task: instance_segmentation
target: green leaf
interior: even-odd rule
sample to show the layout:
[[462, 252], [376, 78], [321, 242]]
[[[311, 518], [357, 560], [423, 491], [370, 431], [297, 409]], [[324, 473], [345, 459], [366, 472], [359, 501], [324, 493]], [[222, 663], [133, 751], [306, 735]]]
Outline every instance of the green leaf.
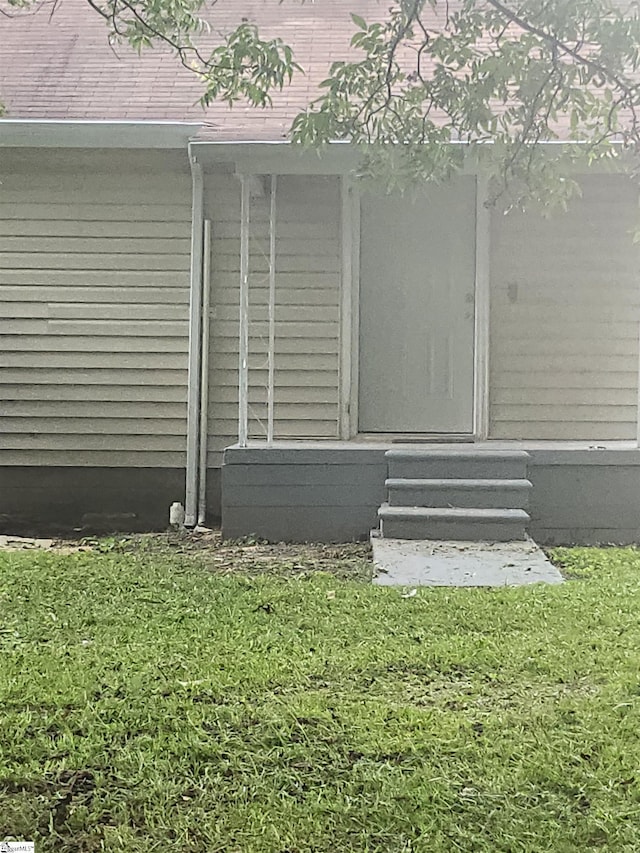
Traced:
[[352, 20], [359, 28], [363, 30], [367, 30], [368, 26], [364, 18], [352, 12], [351, 16]]

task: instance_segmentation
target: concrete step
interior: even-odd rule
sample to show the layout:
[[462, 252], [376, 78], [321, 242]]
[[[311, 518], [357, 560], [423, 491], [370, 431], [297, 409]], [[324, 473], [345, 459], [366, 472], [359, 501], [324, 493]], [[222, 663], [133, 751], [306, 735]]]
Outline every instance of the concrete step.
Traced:
[[407, 450], [391, 449], [385, 455], [388, 466], [388, 474], [391, 479], [407, 478], [434, 479], [521, 479], [526, 478], [526, 471], [529, 454], [523, 451], [465, 450]]
[[527, 479], [436, 479], [390, 478], [385, 483], [388, 493], [388, 502], [390, 506], [429, 507], [493, 508], [500, 509], [527, 507], [532, 484]]
[[454, 508], [399, 507], [383, 504], [378, 511], [381, 533], [384, 538], [391, 538], [415, 540], [424, 539], [458, 541], [522, 541], [526, 539], [526, 527], [529, 521], [529, 515], [522, 509]]

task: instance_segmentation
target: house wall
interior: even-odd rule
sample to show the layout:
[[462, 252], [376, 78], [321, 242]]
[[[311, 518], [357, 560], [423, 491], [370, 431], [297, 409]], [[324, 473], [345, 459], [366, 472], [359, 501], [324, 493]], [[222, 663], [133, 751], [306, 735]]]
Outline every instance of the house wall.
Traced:
[[[170, 503], [183, 498], [185, 487], [185, 470], [173, 468], [139, 468], [95, 466], [13, 466], [0, 467], [0, 534], [63, 533], [71, 531], [93, 532], [162, 530], [167, 528]], [[220, 469], [209, 471], [207, 483], [207, 504], [212, 518], [220, 518]]]
[[191, 185], [186, 154], [145, 151], [3, 151], [0, 161], [0, 455], [0, 466], [87, 466], [177, 468], [184, 466], [185, 456]]
[[[603, 441], [635, 439], [637, 429], [638, 381], [638, 341], [640, 334], [640, 300], [637, 285], [640, 245], [633, 243], [631, 232], [637, 227], [637, 190], [624, 176], [601, 174], [582, 178], [583, 196], [573, 202], [568, 212], [545, 218], [537, 213], [493, 212], [491, 224], [490, 283], [489, 434], [491, 438]], [[277, 251], [276, 438], [336, 438], [339, 419], [340, 191], [337, 177], [301, 175], [278, 178]], [[208, 177], [208, 213], [213, 223], [212, 276], [212, 322], [209, 465], [219, 466], [223, 448], [237, 439], [237, 373], [240, 234], [240, 185], [232, 174], [216, 174]], [[251, 251], [250, 434], [256, 438], [264, 437], [266, 426], [266, 381], [269, 182], [263, 196], [251, 200]]]
[[[335, 176], [278, 176], [276, 227], [276, 316], [274, 437], [279, 438], [336, 438], [338, 427], [341, 265], [340, 182]], [[206, 175], [206, 214], [212, 222], [209, 418], [209, 466], [220, 466], [224, 448], [238, 439], [238, 367], [240, 247], [240, 181], [232, 175], [220, 172]], [[250, 344], [249, 371], [250, 435], [264, 438], [266, 429], [268, 325], [267, 318], [269, 274], [269, 178], [263, 180], [264, 195], [250, 200]]]
[[638, 190], [624, 176], [601, 174], [582, 179], [583, 196], [571, 204], [569, 211], [546, 219], [537, 214], [493, 212], [491, 233], [490, 402], [490, 436], [495, 438], [524, 439], [561, 439], [594, 441], [635, 439], [638, 401], [638, 343], [640, 332], [640, 245], [633, 243], [632, 233], [638, 226]]
[[[135, 513], [143, 527], [164, 526], [168, 502], [184, 497], [191, 187], [186, 153], [139, 151], [3, 151], [0, 165], [0, 519], [31, 516], [80, 527], [83, 513]], [[492, 223], [490, 413], [492, 438], [598, 440], [636, 438], [639, 307], [637, 291], [638, 251], [627, 232], [636, 226], [636, 191], [620, 177], [600, 175], [584, 180], [584, 195], [568, 215], [546, 220], [528, 215], [494, 216]], [[284, 175], [277, 180], [276, 439], [336, 439], [339, 425], [341, 268], [342, 264], [340, 180], [334, 176]], [[375, 511], [383, 499], [384, 463], [381, 451], [332, 451], [328, 441], [326, 451], [312, 459], [297, 454], [267, 469], [230, 450], [223, 474], [225, 526], [229, 536], [249, 532], [276, 538], [361, 538], [375, 523]], [[211, 520], [219, 513], [221, 452], [237, 437], [240, 184], [230, 171], [206, 175], [206, 215], [212, 220], [208, 502]], [[559, 477], [557, 460], [530, 468], [535, 487], [532, 530], [541, 541], [634, 540], [640, 525], [634, 514], [640, 464], [627, 456], [597, 466], [592, 455], [588, 468], [576, 456]], [[263, 194], [252, 198], [250, 257], [250, 428], [253, 437], [264, 437], [266, 425], [269, 182]], [[611, 513], [589, 493], [609, 494]]]

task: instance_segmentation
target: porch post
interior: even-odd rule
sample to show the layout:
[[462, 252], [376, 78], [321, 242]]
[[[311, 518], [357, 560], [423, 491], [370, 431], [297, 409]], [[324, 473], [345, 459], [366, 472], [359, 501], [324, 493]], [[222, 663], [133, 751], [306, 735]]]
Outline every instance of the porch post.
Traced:
[[476, 439], [487, 439], [489, 430], [489, 347], [490, 325], [490, 237], [491, 215], [486, 203], [489, 196], [488, 182], [485, 176], [477, 173], [476, 180], [476, 238], [475, 271], [474, 362], [474, 435]]
[[272, 444], [274, 437], [274, 408], [275, 386], [275, 320], [276, 286], [276, 218], [277, 211], [276, 204], [277, 176], [272, 173], [270, 184], [269, 250], [269, 288], [268, 311], [268, 377], [267, 400], [267, 443]]
[[238, 442], [241, 447], [246, 447], [248, 434], [248, 372], [249, 338], [249, 242], [250, 216], [250, 185], [247, 175], [241, 174], [241, 224], [240, 247], [240, 294], [239, 317], [239, 372], [238, 381], [239, 385], [238, 434]]
[[339, 413], [338, 434], [341, 439], [347, 440], [357, 433], [357, 413], [354, 401], [357, 372], [357, 361], [353, 355], [354, 343], [357, 339], [357, 302], [354, 303], [357, 274], [354, 261], [356, 242], [355, 228], [354, 191], [348, 176], [341, 176], [341, 228], [342, 260], [340, 326]]

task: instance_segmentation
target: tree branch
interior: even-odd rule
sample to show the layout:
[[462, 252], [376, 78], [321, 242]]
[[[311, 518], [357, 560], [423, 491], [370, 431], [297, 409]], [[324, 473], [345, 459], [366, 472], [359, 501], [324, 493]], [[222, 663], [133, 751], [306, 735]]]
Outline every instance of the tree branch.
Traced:
[[570, 56], [577, 62], [588, 68], [593, 73], [600, 75], [603, 79], [608, 79], [615, 83], [618, 88], [626, 93], [628, 97], [633, 98], [638, 89], [638, 85], [632, 87], [604, 66], [588, 57], [584, 56], [565, 42], [552, 34], [528, 22], [519, 14], [512, 11], [499, 0], [486, 0], [487, 3], [523, 30], [544, 40], [566, 55]]

